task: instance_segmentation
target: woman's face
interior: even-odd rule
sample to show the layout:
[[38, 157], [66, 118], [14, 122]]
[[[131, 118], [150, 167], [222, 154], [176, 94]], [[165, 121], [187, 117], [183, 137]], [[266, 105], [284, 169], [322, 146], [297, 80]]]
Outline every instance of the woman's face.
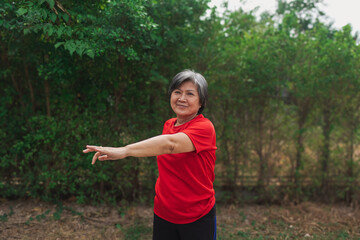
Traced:
[[201, 106], [200, 104], [200, 100], [196, 85], [192, 82], [191, 81], [187, 81], [183, 83], [176, 89], [171, 93], [170, 103], [173, 110], [179, 119], [180, 118], [191, 118], [197, 115], [197, 113]]

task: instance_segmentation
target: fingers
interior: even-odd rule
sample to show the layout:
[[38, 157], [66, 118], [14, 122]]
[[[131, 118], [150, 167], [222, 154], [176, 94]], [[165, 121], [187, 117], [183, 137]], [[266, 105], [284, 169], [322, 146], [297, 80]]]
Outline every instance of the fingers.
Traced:
[[101, 161], [108, 160], [109, 160], [107, 155], [102, 155], [97, 158]]
[[86, 149], [83, 150], [83, 153], [96, 152], [103, 152], [101, 151], [105, 149], [101, 146], [94, 146], [88, 145], [87, 144]]
[[94, 154], [92, 161], [93, 166], [94, 165], [97, 159], [101, 161], [109, 160], [108, 156], [106, 155], [101, 155], [101, 152], [96, 152], [98, 153]]
[[94, 165], [97, 160], [97, 159], [101, 161], [108, 160], [109, 160], [108, 155], [103, 152], [106, 151], [106, 148], [101, 147], [103, 146], [98, 146], [88, 145], [87, 144], [86, 149], [83, 150], [83, 153], [96, 152], [93, 157], [92, 160], [92, 165]]
[[92, 165], [94, 165], [97, 159], [101, 154], [100, 152], [96, 152], [93, 157], [92, 160]]
[[96, 151], [100, 151], [101, 146], [86, 145], [86, 149], [82, 151], [85, 153], [87, 153]]

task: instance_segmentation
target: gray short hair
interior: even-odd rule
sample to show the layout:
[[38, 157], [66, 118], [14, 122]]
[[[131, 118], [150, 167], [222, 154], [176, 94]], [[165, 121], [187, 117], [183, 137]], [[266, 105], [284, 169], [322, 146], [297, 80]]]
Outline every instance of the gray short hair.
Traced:
[[172, 92], [176, 89], [183, 83], [187, 81], [191, 81], [192, 82], [197, 86], [197, 90], [199, 95], [200, 104], [201, 106], [197, 114], [201, 114], [206, 106], [207, 102], [208, 94], [208, 85], [206, 80], [201, 74], [191, 70], [185, 70], [181, 72], [175, 75], [175, 76], [172, 80], [168, 90], [169, 97], [171, 97]]

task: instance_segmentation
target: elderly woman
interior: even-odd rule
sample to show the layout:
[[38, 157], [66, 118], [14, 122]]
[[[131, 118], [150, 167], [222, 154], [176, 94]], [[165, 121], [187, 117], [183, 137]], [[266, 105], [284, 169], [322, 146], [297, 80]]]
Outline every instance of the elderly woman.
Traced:
[[129, 156], [136, 157], [142, 157], [157, 156], [157, 161], [159, 173], [155, 188], [153, 235], [153, 239], [158, 240], [162, 239], [167, 240], [189, 240], [216, 239], [215, 193], [213, 188], [216, 144], [216, 136], [213, 124], [201, 114], [207, 103], [207, 82], [201, 74], [189, 70], [185, 70], [174, 77], [169, 88], [170, 105], [177, 117], [166, 121], [161, 135], [122, 147], [115, 147], [87, 146], [83, 153], [95, 152], [92, 160], [92, 164], [98, 161], [122, 159]]

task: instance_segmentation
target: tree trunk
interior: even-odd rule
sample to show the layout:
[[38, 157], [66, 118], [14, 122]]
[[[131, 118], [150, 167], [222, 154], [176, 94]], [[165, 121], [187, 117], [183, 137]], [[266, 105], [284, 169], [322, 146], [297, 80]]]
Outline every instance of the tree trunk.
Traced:
[[50, 101], [50, 89], [49, 84], [47, 79], [45, 79], [44, 82], [45, 93], [46, 101], [46, 108], [47, 116], [50, 117], [51, 117]]
[[[224, 136], [222, 138], [223, 140], [221, 144], [223, 145], [224, 153], [222, 160], [225, 169], [226, 170], [222, 172], [223, 179], [225, 180], [224, 185], [233, 189], [234, 187], [232, 179], [232, 172], [231, 157], [231, 153], [232, 149], [229, 142], [230, 138], [227, 134], [227, 127], [233, 127], [228, 123], [225, 121], [225, 124], [223, 124], [223, 128], [221, 131]], [[228, 109], [230, 104], [226, 101], [224, 105], [223, 112], [224, 110], [224, 119], [227, 119], [228, 119], [230, 114]]]
[[256, 148], [255, 150], [259, 158], [259, 169], [258, 182], [258, 186], [261, 188], [263, 188], [265, 184], [265, 179], [267, 164], [263, 155], [263, 111], [261, 108], [257, 117], [257, 125], [258, 137], [257, 141]]
[[233, 185], [235, 186], [237, 185], [238, 173], [238, 169], [239, 162], [238, 164], [239, 154], [239, 140], [238, 142], [239, 137], [235, 136], [233, 147], [233, 162], [234, 160], [233, 169]]
[[327, 107], [323, 112], [323, 117], [324, 121], [322, 127], [322, 131], [324, 139], [324, 141], [322, 149], [321, 160], [322, 179], [322, 184], [321, 188], [324, 195], [326, 195], [326, 194], [328, 190], [328, 170], [330, 155], [330, 142], [331, 122], [330, 117], [331, 113], [329, 109]]
[[[13, 85], [15, 89], [18, 94], [19, 98], [19, 102], [23, 110], [25, 107], [25, 105], [23, 101], [23, 94], [21, 89], [17, 81], [13, 72], [11, 72], [10, 75]], [[7, 54], [5, 54], [4, 53], [3, 58], [6, 62], [9, 70], [10, 68], [11, 70], [11, 65]]]
[[347, 187], [347, 190], [345, 194], [345, 199], [347, 204], [351, 204], [352, 200], [352, 196], [354, 191], [354, 180], [353, 182], [354, 174], [353, 170], [354, 166], [354, 161], [353, 157], [354, 153], [354, 132], [356, 131], [356, 127], [351, 127], [350, 129], [349, 138], [350, 141], [348, 149], [347, 166], [347, 174], [346, 179], [347, 179], [346, 183]]
[[134, 201], [134, 200], [139, 198], [140, 184], [139, 180], [140, 168], [140, 161], [138, 158], [134, 158], [136, 159], [133, 159], [132, 169], [133, 171], [131, 175], [132, 193], [132, 199], [130, 200]]
[[302, 165], [302, 154], [304, 150], [303, 141], [303, 130], [302, 132], [303, 126], [303, 124], [300, 120], [298, 123], [298, 131], [296, 145], [296, 160], [294, 176], [294, 180], [295, 188], [294, 187], [295, 195], [295, 199], [298, 203], [300, 200], [301, 189], [300, 176], [300, 172]]
[[[239, 149], [242, 148], [243, 144], [244, 137], [243, 136], [240, 132], [241, 128], [242, 129], [240, 125], [238, 126], [236, 126], [234, 130], [235, 132], [235, 134], [233, 156], [234, 165], [233, 170], [234, 174], [233, 179], [234, 184], [236, 187], [239, 174], [240, 157], [240, 153]], [[241, 124], [242, 121], [240, 120], [242, 119], [240, 115], [241, 111], [240, 109], [236, 109], [234, 113], [236, 114], [234, 114], [239, 121], [237, 124]]]
[[32, 84], [29, 73], [28, 68], [28, 66], [25, 62], [24, 64], [24, 68], [25, 74], [27, 81], [30, 93], [31, 105], [32, 103], [32, 109], [33, 113], [36, 113], [36, 104], [35, 100], [33, 87]]
[[13, 73], [11, 73], [11, 78], [15, 89], [19, 96], [19, 102], [23, 110], [25, 107], [25, 105], [23, 101], [23, 95], [20, 87], [19, 86], [18, 82], [17, 82], [15, 77]]
[[295, 197], [296, 201], [300, 201], [301, 190], [300, 173], [303, 164], [302, 159], [303, 154], [304, 150], [304, 128], [305, 124], [309, 111], [309, 102], [307, 101], [304, 106], [299, 106], [298, 115], [298, 127], [296, 139], [296, 160], [294, 176], [293, 177], [295, 186], [294, 191], [295, 189]]

